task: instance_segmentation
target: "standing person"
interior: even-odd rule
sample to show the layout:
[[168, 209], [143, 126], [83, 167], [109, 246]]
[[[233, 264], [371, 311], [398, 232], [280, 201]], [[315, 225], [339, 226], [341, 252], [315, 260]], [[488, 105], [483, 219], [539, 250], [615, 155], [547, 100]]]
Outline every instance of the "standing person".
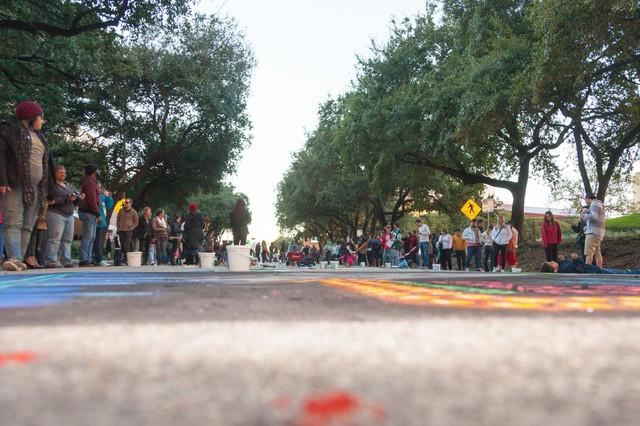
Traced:
[[43, 110], [36, 102], [20, 102], [16, 108], [16, 116], [0, 123], [0, 210], [3, 214], [4, 223], [2, 228], [4, 245], [7, 256], [2, 269], [9, 271], [20, 271], [26, 269], [26, 265], [22, 262], [39, 212], [45, 206], [53, 164], [46, 140], [41, 130], [44, 123]]
[[156, 243], [157, 261], [159, 265], [165, 265], [169, 263], [167, 256], [168, 256], [167, 251], [168, 239], [170, 232], [170, 228], [165, 219], [165, 211], [162, 209], [158, 209], [155, 213], [152, 223], [153, 233]]
[[47, 209], [47, 204], [45, 204], [44, 208], [40, 210], [35, 228], [32, 233], [31, 237], [23, 263], [26, 264], [28, 269], [42, 269], [45, 263], [44, 259], [48, 232], [47, 231], [46, 217]]
[[474, 219], [470, 221], [470, 226], [463, 231], [462, 237], [467, 243], [467, 249], [465, 267], [465, 271], [469, 271], [469, 265], [473, 256], [474, 262], [474, 267], [475, 271], [481, 271], [481, 265], [480, 261], [482, 246], [482, 241], [481, 232], [477, 225], [478, 221]]
[[139, 242], [139, 251], [142, 253], [141, 258], [141, 265], [146, 265], [149, 260], [149, 244], [153, 234], [151, 220], [152, 222], [152, 212], [150, 207], [144, 207], [142, 213], [139, 218], [137, 227], [136, 232], [136, 236]]
[[382, 240], [383, 244], [383, 254], [382, 261], [383, 267], [387, 263], [392, 264], [391, 254], [391, 250], [394, 243], [392, 235], [392, 225], [385, 225], [385, 233]]
[[232, 228], [232, 232], [234, 240], [232, 244], [242, 245], [246, 244], [248, 233], [248, 226], [251, 222], [251, 216], [246, 206], [245, 199], [239, 198], [230, 214], [230, 221]]
[[94, 266], [93, 259], [93, 247], [96, 234], [96, 227], [103, 222], [100, 213], [100, 195], [97, 180], [99, 174], [98, 167], [94, 164], [90, 164], [85, 167], [85, 176], [82, 178], [80, 192], [82, 194], [79, 206], [79, 217], [82, 222], [83, 235], [82, 235], [79, 267]]
[[463, 239], [460, 229], [456, 228], [452, 237], [452, 248], [455, 253], [457, 261], [457, 270], [462, 271], [466, 263], [466, 255], [467, 241]]
[[102, 236], [108, 225], [106, 218], [107, 212], [108, 210], [113, 208], [114, 201], [110, 191], [106, 190], [102, 190], [100, 182], [98, 182], [98, 186], [100, 193], [100, 216], [103, 222], [96, 226], [96, 233], [93, 248], [93, 260], [95, 265], [100, 266], [109, 266], [109, 263], [103, 260], [102, 240]]
[[[121, 251], [122, 263], [114, 261], [114, 265], [122, 264], [126, 265], [128, 261], [127, 256], [128, 252], [131, 251], [131, 247], [134, 231], [137, 229], [139, 221], [138, 213], [132, 207], [132, 199], [128, 198], [124, 201], [123, 206], [117, 214], [117, 229]], [[116, 243], [116, 255], [118, 245]]]
[[419, 243], [420, 250], [422, 257], [421, 267], [426, 268], [429, 262], [429, 252], [430, 234], [430, 230], [427, 224], [422, 222], [419, 218], [414, 221], [418, 229]]
[[398, 222], [394, 223], [394, 228], [391, 234], [393, 240], [393, 244], [390, 251], [391, 251], [392, 265], [394, 266], [398, 266], [400, 262], [400, 252], [402, 245], [403, 235]]
[[441, 251], [440, 260], [441, 270], [452, 270], [452, 264], [451, 255], [453, 242], [453, 238], [448, 232], [447, 228], [442, 228], [440, 236], [437, 243]]
[[484, 245], [483, 264], [485, 272], [490, 272], [495, 266], [493, 263], [494, 254], [492, 232], [494, 227], [493, 224], [489, 224], [486, 231], [481, 234], [483, 241]]
[[[572, 222], [570, 222], [570, 227], [577, 235], [574, 240], [574, 244], [577, 244], [580, 250], [580, 255], [584, 263], [586, 261], [585, 254], [585, 240], [586, 240], [584, 232], [586, 227], [586, 223], [580, 221], [575, 224]], [[584, 210], [588, 207], [583, 207]]]
[[517, 261], [516, 254], [518, 246], [518, 241], [519, 233], [515, 227], [513, 227], [512, 221], [507, 221], [507, 224], [510, 229], [512, 233], [512, 237], [509, 241], [507, 247], [507, 253], [506, 257], [507, 265], [511, 267], [517, 266]]
[[[120, 243], [120, 238], [118, 234], [117, 233], [113, 236], [114, 256], [114, 266], [121, 266], [122, 264], [122, 247]], [[137, 219], [137, 215], [136, 213], [136, 217]]]
[[186, 253], [185, 260], [185, 265], [194, 265], [199, 263], [199, 258], [198, 251], [201, 245], [204, 235], [203, 231], [204, 227], [204, 218], [196, 203], [191, 203], [188, 207], [189, 212], [186, 218], [184, 226], [184, 248]]
[[585, 264], [592, 264], [594, 256], [598, 267], [602, 268], [603, 264], [603, 260], [601, 252], [601, 244], [605, 234], [605, 211], [603, 203], [592, 193], [588, 193], [585, 197], [585, 201], [587, 205], [588, 209], [584, 209], [580, 217], [581, 222], [586, 222], [585, 232]]
[[61, 266], [69, 268], [74, 266], [71, 259], [71, 244], [73, 239], [74, 225], [74, 214], [75, 206], [80, 202], [77, 192], [65, 182], [66, 176], [66, 170], [63, 165], [57, 164], [54, 168], [55, 178], [55, 182], [51, 187], [48, 196], [48, 207], [46, 215], [46, 220], [48, 232], [48, 236], [45, 251], [45, 255], [44, 264], [46, 268], [57, 268], [58, 253], [60, 255]]
[[170, 226], [170, 237], [169, 237], [171, 244], [170, 250], [171, 256], [171, 264], [175, 265], [180, 263], [179, 247], [182, 236], [182, 220], [181, 216], [176, 216], [174, 220]]
[[542, 246], [543, 246], [545, 254], [545, 260], [557, 262], [558, 258], [558, 245], [562, 243], [562, 232], [558, 222], [554, 218], [552, 211], [546, 211], [541, 227]]
[[[505, 224], [503, 216], [498, 216], [497, 223], [492, 232], [494, 257], [493, 262], [495, 271], [499, 272], [504, 265], [506, 269], [506, 256], [508, 243], [512, 238], [512, 234], [511, 227]], [[501, 255], [500, 262], [498, 260], [498, 255]]]
[[105, 251], [107, 259], [111, 260], [112, 256], [111, 255], [113, 243], [113, 239], [112, 232], [111, 230], [107, 230], [107, 235], [105, 239]]
[[367, 239], [363, 236], [362, 236], [359, 241], [357, 248], [358, 258], [358, 264], [367, 263], [367, 252], [368, 244]]

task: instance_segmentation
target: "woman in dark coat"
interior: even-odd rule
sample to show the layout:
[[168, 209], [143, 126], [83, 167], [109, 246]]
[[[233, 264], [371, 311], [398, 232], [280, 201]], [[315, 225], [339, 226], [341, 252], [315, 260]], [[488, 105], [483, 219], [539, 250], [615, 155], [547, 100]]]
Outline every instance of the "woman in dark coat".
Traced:
[[189, 212], [185, 220], [183, 237], [184, 241], [185, 257], [185, 264], [188, 265], [199, 264], [199, 257], [198, 252], [204, 237], [204, 218], [202, 214], [195, 203], [191, 203], [188, 208]]
[[246, 207], [245, 200], [241, 198], [236, 201], [235, 206], [230, 215], [230, 220], [233, 236], [233, 244], [244, 245], [246, 244], [248, 233], [248, 224], [251, 223], [251, 216]]

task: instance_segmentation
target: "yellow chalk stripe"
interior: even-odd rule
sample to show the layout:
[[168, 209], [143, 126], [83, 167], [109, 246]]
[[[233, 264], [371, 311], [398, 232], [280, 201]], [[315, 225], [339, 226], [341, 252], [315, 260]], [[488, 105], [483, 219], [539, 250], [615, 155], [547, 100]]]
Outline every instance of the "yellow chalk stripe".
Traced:
[[608, 297], [594, 296], [574, 296], [542, 295], [538, 297], [511, 295], [483, 294], [438, 288], [420, 287], [406, 285], [388, 281], [328, 279], [319, 281], [323, 284], [364, 295], [378, 298], [387, 301], [428, 306], [445, 306], [480, 309], [511, 309], [549, 311], [571, 311], [592, 309], [597, 310], [635, 310], [640, 309], [640, 297], [626, 296], [612, 296]]

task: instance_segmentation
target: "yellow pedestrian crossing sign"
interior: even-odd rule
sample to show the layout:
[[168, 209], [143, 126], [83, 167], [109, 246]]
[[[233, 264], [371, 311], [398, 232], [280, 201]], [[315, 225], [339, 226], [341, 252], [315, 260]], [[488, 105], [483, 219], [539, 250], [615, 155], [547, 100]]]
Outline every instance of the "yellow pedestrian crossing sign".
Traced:
[[482, 210], [480, 206], [472, 199], [468, 199], [465, 203], [461, 208], [462, 213], [470, 220], [474, 219]]

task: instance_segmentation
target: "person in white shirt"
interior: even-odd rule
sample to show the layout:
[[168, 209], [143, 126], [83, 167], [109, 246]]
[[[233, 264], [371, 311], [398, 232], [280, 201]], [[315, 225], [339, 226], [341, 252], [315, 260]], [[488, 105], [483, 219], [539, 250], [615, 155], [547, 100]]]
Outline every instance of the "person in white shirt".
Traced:
[[494, 255], [493, 244], [492, 232], [493, 228], [493, 224], [488, 224], [487, 230], [481, 234], [484, 244], [483, 265], [485, 272], [491, 271], [494, 266], [493, 259]]
[[442, 270], [446, 270], [448, 264], [448, 269], [452, 270], [451, 254], [452, 246], [452, 236], [448, 232], [446, 228], [442, 228], [440, 236], [437, 243], [439, 248], [441, 252], [440, 257], [440, 264]]
[[[512, 237], [511, 227], [505, 224], [504, 218], [502, 216], [498, 216], [498, 222], [491, 234], [493, 241], [493, 248], [494, 254], [493, 263], [495, 271], [500, 271], [501, 269], [500, 265], [506, 265], [506, 254], [507, 246]], [[498, 263], [498, 257], [501, 253], [501, 264]]]
[[475, 271], [481, 271], [480, 266], [480, 258], [482, 243], [481, 231], [477, 226], [477, 219], [472, 219], [470, 225], [470, 226], [463, 231], [462, 238], [467, 241], [467, 252], [465, 266], [465, 271], [469, 271], [469, 265], [471, 261], [471, 257], [473, 256], [475, 265]]
[[427, 224], [422, 222], [419, 218], [414, 221], [418, 229], [419, 243], [420, 250], [422, 257], [422, 262], [421, 267], [425, 268], [428, 266], [429, 258], [430, 231], [430, 230]]

